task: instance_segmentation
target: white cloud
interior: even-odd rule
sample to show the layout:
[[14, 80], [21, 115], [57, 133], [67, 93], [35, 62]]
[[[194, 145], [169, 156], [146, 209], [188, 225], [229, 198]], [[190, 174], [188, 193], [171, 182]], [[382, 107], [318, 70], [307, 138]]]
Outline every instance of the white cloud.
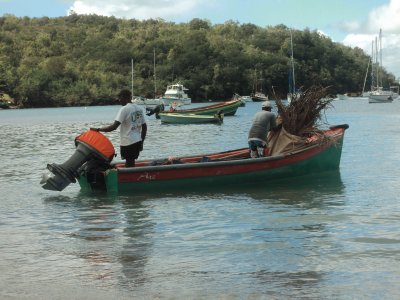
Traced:
[[[400, 47], [400, 34], [384, 34], [382, 38], [382, 63], [384, 68], [395, 75], [397, 79], [400, 78], [400, 63], [399, 59]], [[348, 46], [353, 47], [358, 47], [364, 50], [367, 54], [371, 55], [372, 49], [372, 40], [373, 42], [378, 35], [356, 34], [348, 34], [342, 43]]]
[[400, 0], [391, 0], [388, 5], [384, 5], [372, 11], [369, 15], [367, 23], [367, 27], [370, 32], [378, 28], [382, 28], [385, 32], [392, 33], [400, 33]]
[[366, 21], [359, 23], [350, 21], [342, 24], [342, 28], [347, 30], [349, 32], [354, 32], [347, 35], [342, 42], [345, 45], [353, 47], [359, 47], [369, 54], [371, 53], [371, 44], [379, 34], [379, 30], [383, 29], [382, 46], [383, 66], [390, 72], [394, 74], [396, 78], [400, 78], [400, 62], [398, 58], [398, 53], [400, 53], [400, 0], [390, 0], [389, 4], [381, 6], [371, 11]]
[[389, 4], [380, 6], [372, 10], [368, 15], [367, 19], [363, 21], [357, 21], [351, 20], [342, 22], [339, 27], [348, 32], [356, 32], [366, 34], [374, 34], [378, 32], [381, 27], [385, 32], [390, 33], [400, 33], [400, 0], [390, 0]]
[[205, 0], [124, 0], [76, 0], [69, 9], [79, 14], [94, 14], [106, 16], [112, 16], [126, 18], [133, 18], [141, 20], [146, 19], [151, 19], [162, 18], [167, 19], [181, 16], [193, 10]]

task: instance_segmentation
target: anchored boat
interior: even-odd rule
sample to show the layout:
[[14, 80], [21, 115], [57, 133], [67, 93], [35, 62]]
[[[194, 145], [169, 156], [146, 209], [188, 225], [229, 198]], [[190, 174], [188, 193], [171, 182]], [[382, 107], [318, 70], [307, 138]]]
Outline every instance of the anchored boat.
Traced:
[[175, 102], [180, 103], [183, 105], [187, 105], [191, 104], [191, 98], [188, 97], [187, 93], [188, 89], [184, 87], [181, 83], [178, 82], [178, 83], [170, 85], [167, 86], [167, 90], [161, 98], [161, 99], [166, 106], [170, 105]]
[[209, 115], [190, 114], [168, 113], [159, 113], [159, 117], [160, 117], [162, 123], [179, 124], [191, 124], [210, 123], [214, 123], [221, 124], [223, 121], [223, 114]]
[[201, 107], [194, 108], [188, 109], [179, 109], [171, 111], [165, 111], [162, 113], [167, 114], [186, 114], [207, 115], [213, 115], [211, 116], [217, 115], [222, 113], [225, 116], [234, 116], [238, 108], [242, 105], [242, 101], [239, 99], [234, 99], [236, 100], [232, 100]]

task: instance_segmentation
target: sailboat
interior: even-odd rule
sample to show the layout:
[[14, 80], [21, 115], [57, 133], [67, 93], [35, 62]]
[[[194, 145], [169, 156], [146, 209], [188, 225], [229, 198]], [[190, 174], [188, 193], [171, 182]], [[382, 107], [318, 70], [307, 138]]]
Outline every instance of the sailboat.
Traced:
[[262, 102], [268, 100], [269, 100], [268, 96], [264, 94], [262, 88], [262, 84], [259, 84], [260, 81], [261, 83], [261, 79], [257, 79], [257, 75], [255, 70], [255, 80], [253, 89], [253, 93], [251, 95], [251, 99], [255, 102]]
[[292, 32], [290, 28], [289, 30], [290, 34], [291, 50], [291, 57], [290, 62], [291, 62], [290, 66], [289, 77], [289, 91], [287, 95], [287, 99], [289, 104], [291, 103], [292, 99], [297, 98], [300, 96], [300, 93], [296, 91], [295, 78], [294, 58], [293, 53], [293, 41]]
[[[160, 98], [156, 98], [157, 89], [156, 82], [156, 76], [155, 57], [155, 48], [153, 51], [153, 55], [154, 81], [154, 97], [153, 99], [149, 98], [146, 98], [141, 96], [132, 96], [132, 101], [131, 102], [139, 105], [154, 106], [163, 104], [164, 106], [164, 102]], [[133, 58], [132, 60], [132, 95], [133, 95]]]
[[[368, 63], [366, 73], [365, 75], [363, 87], [361, 96], [364, 97], [369, 97], [371, 93], [371, 91], [366, 91], [365, 92], [365, 87], [368, 74], [370, 64], [372, 65], [372, 56], [368, 61]], [[372, 78], [371, 80], [371, 90], [372, 90]], [[371, 72], [371, 77], [373, 76], [373, 72]], [[373, 43], [372, 45], [372, 50], [373, 48]], [[372, 68], [372, 66], [370, 67]]]
[[[382, 31], [380, 28], [379, 37], [379, 44], [377, 39], [376, 38], [375, 45], [375, 57], [374, 54], [372, 55], [375, 60], [375, 75], [376, 85], [375, 90], [370, 92], [369, 99], [369, 103], [385, 103], [392, 102], [393, 100], [393, 92], [389, 90], [383, 90], [382, 85], [382, 79], [380, 75], [380, 71], [382, 67]], [[379, 62], [378, 60], [378, 54], [380, 58]], [[379, 45], [379, 53], [378, 50], [378, 43]]]

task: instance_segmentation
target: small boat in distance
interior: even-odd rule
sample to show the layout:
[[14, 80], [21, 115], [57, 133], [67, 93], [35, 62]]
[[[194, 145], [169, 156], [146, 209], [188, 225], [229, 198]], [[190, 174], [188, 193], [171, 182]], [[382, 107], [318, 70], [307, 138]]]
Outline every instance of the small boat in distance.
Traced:
[[184, 87], [181, 83], [178, 82], [178, 83], [170, 85], [167, 86], [167, 89], [163, 96], [160, 98], [163, 102], [165, 106], [169, 106], [172, 102], [182, 103], [182, 105], [187, 105], [191, 104], [191, 98], [188, 97], [187, 93], [188, 89]]
[[255, 76], [253, 90], [252, 94], [250, 95], [252, 100], [255, 102], [261, 102], [269, 100], [269, 98], [268, 96], [264, 94], [262, 84], [262, 79], [258, 79], [257, 76], [257, 71], [255, 71]]
[[221, 124], [223, 121], [223, 114], [209, 115], [190, 114], [168, 113], [159, 113], [159, 117], [160, 117], [162, 123], [177, 124], [195, 124], [214, 123]]
[[163, 104], [163, 101], [160, 99], [151, 99], [140, 96], [133, 96], [131, 102], [136, 104], [138, 105], [153, 106]]
[[[375, 50], [372, 56], [375, 62], [375, 69], [373, 72], [375, 76], [376, 84], [375, 90], [371, 91], [369, 95], [369, 103], [389, 103], [393, 101], [393, 92], [390, 90], [384, 90], [382, 86], [382, 78], [380, 70], [382, 67], [382, 30], [380, 29], [379, 35], [379, 39], [375, 39]], [[372, 46], [372, 50], [374, 50], [374, 46]], [[379, 45], [379, 50], [377, 49]], [[380, 57], [380, 60], [377, 58]]]
[[261, 102], [269, 100], [269, 99], [270, 98], [263, 93], [261, 92], [257, 92], [251, 95], [251, 97], [252, 101], [255, 102]]
[[242, 100], [244, 102], [252, 102], [252, 98], [249, 96], [240, 96], [240, 100]]
[[234, 99], [234, 100], [218, 103], [211, 105], [199, 107], [188, 109], [178, 109], [170, 111], [164, 111], [163, 113], [167, 114], [171, 113], [178, 114], [190, 114], [209, 115], [213, 115], [217, 114], [222, 113], [226, 116], [233, 116], [236, 112], [238, 108], [242, 105], [242, 101], [238, 99]]
[[380, 88], [381, 89], [376, 90], [371, 92], [369, 96], [369, 103], [388, 103], [393, 102], [393, 92], [391, 91], [384, 90]]
[[154, 76], [153, 74], [154, 80], [154, 97], [153, 99], [149, 98], [146, 98], [142, 96], [134, 96], [134, 88], [133, 84], [134, 80], [134, 73], [133, 58], [131, 61], [131, 68], [132, 68], [131, 72], [132, 80], [131, 78], [132, 85], [131, 89], [132, 93], [132, 98], [131, 102], [138, 105], [152, 106], [161, 105], [161, 104], [165, 105], [162, 99], [157, 98], [156, 96], [157, 92], [156, 81], [156, 74], [155, 53], [155, 48], [153, 51], [153, 62]]

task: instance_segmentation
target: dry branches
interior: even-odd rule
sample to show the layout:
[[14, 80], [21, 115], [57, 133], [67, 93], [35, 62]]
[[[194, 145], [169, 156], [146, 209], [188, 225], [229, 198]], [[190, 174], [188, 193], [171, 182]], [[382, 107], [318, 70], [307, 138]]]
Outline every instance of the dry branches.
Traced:
[[329, 93], [328, 91], [329, 87], [325, 88], [317, 87], [312, 87], [297, 95], [293, 95], [292, 100], [288, 106], [284, 105], [281, 100], [277, 99], [276, 104], [278, 109], [278, 113], [282, 119], [282, 127], [289, 133], [298, 136], [302, 136], [307, 134], [315, 128], [322, 116], [321, 115], [330, 105], [333, 99], [327, 97]]

